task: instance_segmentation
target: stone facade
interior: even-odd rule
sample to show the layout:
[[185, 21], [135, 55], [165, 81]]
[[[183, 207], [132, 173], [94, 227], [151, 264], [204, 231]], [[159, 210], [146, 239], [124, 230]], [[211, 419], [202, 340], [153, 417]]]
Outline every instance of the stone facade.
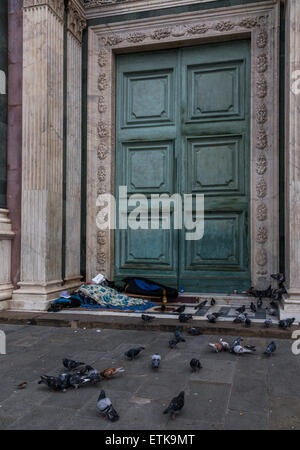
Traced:
[[[9, 305], [13, 308], [43, 310], [62, 288], [74, 287], [80, 284], [81, 231], [82, 109], [82, 35], [87, 20], [101, 18], [104, 24], [88, 24], [87, 163], [87, 201], [86, 256], [87, 280], [100, 271], [113, 278], [114, 256], [114, 235], [112, 231], [97, 231], [95, 220], [97, 213], [96, 198], [101, 193], [114, 191], [114, 159], [115, 137], [114, 108], [115, 54], [176, 47], [232, 39], [251, 38], [251, 268], [252, 284], [257, 287], [267, 287], [271, 273], [278, 271], [279, 265], [279, 18], [280, 0], [269, 0], [230, 6], [213, 8], [214, 0], [122, 0], [68, 0], [23, 0], [23, 64], [22, 71], [23, 99], [16, 99], [16, 112], [20, 120], [20, 106], [22, 102], [22, 172], [21, 271], [19, 280], [14, 266], [14, 282], [19, 281]], [[286, 237], [285, 242], [286, 270], [288, 293], [283, 304], [282, 314], [292, 312], [300, 316], [299, 235], [298, 203], [300, 198], [297, 153], [299, 149], [299, 90], [300, 56], [297, 41], [300, 37], [300, 6], [298, 0], [286, 0], [286, 94], [285, 117], [286, 136], [285, 149]], [[104, 18], [155, 10], [161, 11], [146, 18], [111, 21], [108, 28]], [[169, 8], [188, 5], [192, 8], [200, 4], [199, 10], [165, 14]], [[13, 187], [13, 173], [8, 172], [8, 196], [12, 206], [19, 194], [10, 197]], [[13, 237], [7, 217], [8, 211], [3, 208], [4, 235]], [[16, 170], [20, 174], [20, 162], [15, 151], [10, 150]], [[6, 259], [9, 252], [0, 242], [1, 253]], [[6, 272], [3, 276], [3, 283], [9, 284], [11, 279]], [[18, 228], [18, 217], [14, 217], [18, 242], [20, 235]], [[21, 247], [16, 245], [13, 261]], [[66, 173], [65, 188], [62, 183]], [[65, 264], [62, 268], [63, 251]]]

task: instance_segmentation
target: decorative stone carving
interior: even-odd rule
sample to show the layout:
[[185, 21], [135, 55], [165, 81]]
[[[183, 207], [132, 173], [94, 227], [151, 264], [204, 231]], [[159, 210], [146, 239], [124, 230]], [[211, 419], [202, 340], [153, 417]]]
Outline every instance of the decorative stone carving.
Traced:
[[101, 49], [98, 54], [98, 63], [100, 67], [105, 67], [107, 63], [107, 55], [108, 55], [107, 51], [106, 51], [102, 49]]
[[208, 27], [208, 26], [204, 24], [199, 24], [201, 25], [194, 25], [187, 28], [187, 33], [190, 35], [194, 35], [203, 34], [207, 32], [209, 28]]
[[171, 30], [168, 28], [161, 28], [163, 29], [158, 29], [154, 31], [151, 35], [151, 38], [155, 40], [159, 40], [167, 38], [171, 35]]
[[262, 175], [266, 172], [267, 168], [267, 160], [265, 155], [264, 154], [260, 154], [257, 159], [256, 164], [256, 171], [258, 175]]
[[90, 8], [100, 6], [105, 6], [117, 3], [121, 3], [133, 1], [134, 0], [85, 0], [84, 3], [85, 8]]
[[259, 98], [263, 98], [266, 97], [267, 93], [267, 82], [263, 75], [262, 75], [260, 76], [259, 76], [256, 83], [257, 91], [257, 95]]
[[187, 31], [185, 26], [181, 25], [176, 27], [172, 30], [172, 36], [176, 37], [180, 37], [185, 35]]
[[97, 236], [97, 242], [100, 246], [104, 246], [106, 243], [106, 232], [104, 231], [98, 231]]
[[101, 73], [99, 76], [98, 81], [98, 89], [101, 91], [105, 91], [108, 86], [106, 75], [105, 73]]
[[257, 182], [256, 187], [257, 196], [260, 198], [264, 198], [267, 194], [267, 186], [265, 180], [262, 178]]
[[38, 6], [48, 5], [57, 16], [62, 20], [63, 20], [64, 16], [64, 0], [24, 0], [23, 3], [23, 8], [28, 8]]
[[98, 151], [97, 150], [98, 159], [103, 160], [107, 157], [108, 153], [108, 148], [103, 144], [99, 144]]
[[98, 178], [99, 182], [101, 182], [105, 181], [106, 176], [106, 172], [104, 167], [100, 167], [98, 170]]
[[267, 55], [265, 54], [260, 54], [259, 56], [258, 54], [256, 61], [257, 71], [260, 73], [266, 72], [266, 71], [268, 67], [268, 62]]
[[256, 44], [258, 48], [265, 48], [267, 44], [268, 40], [268, 35], [264, 29], [263, 31], [259, 32], [256, 40]]
[[107, 123], [103, 120], [100, 120], [98, 124], [98, 133], [99, 137], [104, 137], [108, 135], [108, 127]]
[[262, 203], [260, 203], [257, 207], [256, 212], [256, 216], [257, 220], [261, 221], [265, 221], [267, 218], [267, 208], [266, 204]]
[[98, 109], [101, 114], [106, 112], [107, 108], [107, 105], [105, 103], [105, 99], [102, 95], [101, 97], [100, 95], [98, 105]]
[[127, 39], [128, 42], [136, 43], [144, 41], [146, 39], [147, 35], [143, 33], [137, 32], [135, 33], [133, 33], [128, 36]]
[[259, 25], [259, 21], [258, 17], [255, 17], [251, 18], [247, 18], [239, 22], [238, 25], [241, 27], [249, 29], [257, 27]]
[[98, 248], [97, 255], [97, 261], [100, 266], [104, 266], [106, 262], [106, 256], [104, 252], [103, 252], [101, 248], [102, 247]]
[[236, 25], [231, 22], [227, 21], [228, 22], [223, 21], [218, 23], [214, 26], [214, 29], [220, 32], [224, 32], [232, 30], [235, 26]]
[[256, 240], [257, 242], [262, 244], [266, 242], [268, 239], [268, 232], [266, 228], [262, 226], [257, 229]]
[[267, 147], [268, 143], [268, 139], [267, 134], [264, 128], [262, 127], [261, 127], [257, 130], [256, 139], [256, 145], [258, 149], [264, 149]]
[[263, 248], [261, 248], [257, 251], [256, 256], [256, 263], [260, 266], [264, 266], [266, 265], [268, 260], [267, 255], [267, 253], [265, 249]]
[[265, 104], [263, 103], [261, 103], [257, 106], [256, 111], [256, 119], [259, 124], [264, 124], [267, 120], [267, 108]]
[[117, 45], [122, 42], [123, 42], [125, 38], [117, 35], [109, 35], [103, 38], [104, 44], [104, 45], [108, 46], [112, 46]]
[[68, 0], [67, 7], [67, 25], [68, 29], [81, 44], [82, 40], [82, 33], [86, 26], [86, 22], [85, 13], [79, 1], [80, 0]]

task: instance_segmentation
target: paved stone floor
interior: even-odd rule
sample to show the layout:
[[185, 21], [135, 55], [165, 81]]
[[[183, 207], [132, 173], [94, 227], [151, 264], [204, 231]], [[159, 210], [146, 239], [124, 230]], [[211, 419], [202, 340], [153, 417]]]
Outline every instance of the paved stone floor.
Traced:
[[[136, 429], [140, 430], [245, 429], [300, 429], [300, 357], [292, 354], [290, 340], [276, 340], [277, 350], [274, 356], [269, 358], [262, 355], [267, 343], [265, 339], [245, 338], [245, 342], [257, 345], [257, 354], [238, 356], [225, 352], [216, 355], [208, 346], [208, 342], [216, 342], [216, 336], [186, 336], [186, 342], [178, 344], [178, 349], [171, 351], [167, 345], [172, 333], [145, 331], [135, 331], [57, 328], [32, 326], [0, 325], [7, 336], [7, 355], [0, 355], [0, 429], [102, 429], [109, 430]], [[44, 385], [37, 385], [40, 374], [57, 375], [62, 368], [61, 360], [65, 357], [82, 360], [101, 370], [111, 366], [124, 367], [126, 372], [110, 380], [104, 380], [97, 386], [85, 386], [77, 391], [69, 390], [64, 393], [53, 393]], [[121, 418], [117, 423], [109, 423], [97, 413], [96, 404], [100, 388], [104, 388]], [[185, 405], [179, 417], [174, 421], [161, 413], [171, 399], [182, 390], [186, 391]], [[135, 361], [125, 361], [124, 352], [135, 345], [142, 345], [146, 348]], [[192, 374], [188, 365], [192, 357], [199, 357], [203, 366], [199, 374]], [[151, 367], [151, 354], [158, 351], [162, 357], [161, 367], [155, 372]], [[29, 382], [26, 389], [18, 390], [16, 385], [25, 381]], [[226, 337], [230, 342], [232, 337]]]

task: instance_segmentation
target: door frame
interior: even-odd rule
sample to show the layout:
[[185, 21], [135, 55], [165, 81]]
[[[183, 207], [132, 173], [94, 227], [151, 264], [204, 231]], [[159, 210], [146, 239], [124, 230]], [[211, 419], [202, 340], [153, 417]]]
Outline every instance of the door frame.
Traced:
[[250, 187], [251, 285], [264, 289], [270, 282], [270, 274], [278, 271], [279, 263], [279, 24], [280, 0], [270, 0], [263, 3], [250, 4], [204, 11], [163, 16], [152, 18], [93, 26], [88, 29], [87, 159], [87, 210], [86, 247], [87, 280], [99, 272], [104, 273], [109, 279], [113, 279], [114, 263], [114, 230], [101, 231], [96, 228], [96, 217], [99, 210], [96, 204], [97, 195], [107, 193], [115, 193], [115, 54], [171, 48], [246, 38], [251, 39], [251, 74]]

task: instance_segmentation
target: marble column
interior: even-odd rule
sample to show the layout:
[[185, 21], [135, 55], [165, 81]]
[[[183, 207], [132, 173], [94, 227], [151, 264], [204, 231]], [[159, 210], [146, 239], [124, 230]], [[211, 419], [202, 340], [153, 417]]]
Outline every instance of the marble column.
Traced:
[[69, 0], [67, 4], [67, 139], [66, 162], [66, 217], [65, 266], [65, 288], [73, 288], [79, 286], [81, 282], [80, 267], [80, 249], [81, 239], [80, 235], [81, 225], [81, 140], [82, 116], [81, 112], [82, 104], [81, 98], [82, 88], [82, 32], [86, 25], [85, 14], [84, 10], [79, 0]]
[[285, 53], [286, 57], [286, 71], [285, 75], [286, 79], [285, 130], [286, 135], [285, 146], [285, 265], [287, 294], [283, 300], [281, 312], [281, 317], [292, 316], [300, 321], [300, 0], [287, 0], [286, 5], [286, 49]]
[[64, 0], [24, 0], [23, 9], [23, 100], [22, 121], [23, 125], [22, 148], [22, 226], [21, 249], [21, 280], [18, 284], [19, 288], [14, 291], [11, 307], [19, 309], [45, 310], [52, 299], [57, 297], [57, 293], [62, 290], [62, 265], [61, 261], [62, 247], [62, 208], [63, 144], [63, 45], [64, 23]]

